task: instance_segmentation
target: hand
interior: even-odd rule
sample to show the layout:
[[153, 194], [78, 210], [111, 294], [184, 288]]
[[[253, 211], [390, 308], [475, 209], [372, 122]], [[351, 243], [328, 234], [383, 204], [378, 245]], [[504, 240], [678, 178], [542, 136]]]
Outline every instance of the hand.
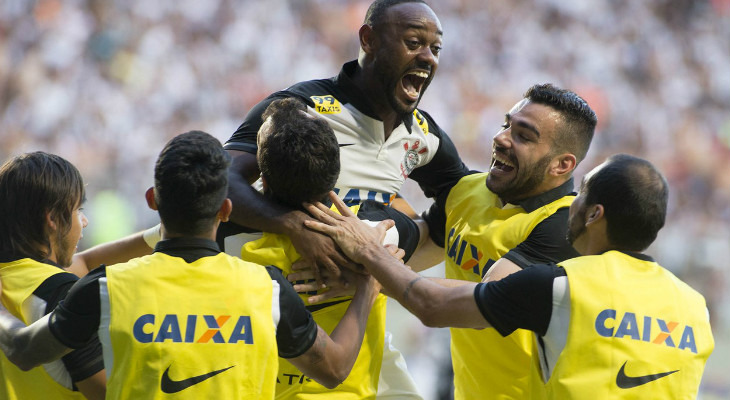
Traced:
[[322, 278], [325, 282], [324, 286], [314, 280], [314, 273], [309, 264], [299, 260], [292, 265], [292, 272], [286, 276], [290, 282], [305, 281], [305, 283], [294, 284], [293, 287], [295, 291], [301, 294], [322, 289], [327, 289], [319, 293], [310, 296], [306, 299], [308, 304], [314, 304], [324, 302], [339, 297], [354, 295], [356, 285], [352, 284], [359, 278], [355, 275], [363, 275], [346, 269], [343, 269], [339, 278], [334, 279], [326, 275], [326, 271], [323, 271]]
[[[355, 270], [362, 269], [355, 264], [341, 253], [334, 241], [328, 236], [305, 228], [300, 221], [297, 225], [300, 229], [294, 229], [288, 233], [294, 247], [300, 255], [303, 262], [309, 263], [313, 271], [315, 280], [319, 283], [324, 283], [322, 276], [322, 271], [327, 271], [327, 275], [331, 278], [338, 278], [340, 275], [341, 267]], [[310, 218], [299, 212], [304, 217], [300, 220], [306, 221]]]
[[357, 291], [365, 291], [371, 296], [377, 296], [383, 289], [382, 285], [371, 275], [367, 274], [367, 275], [353, 273], [352, 275], [353, 281]]
[[394, 225], [393, 220], [386, 220], [381, 222], [374, 228], [360, 221], [335, 193], [330, 191], [329, 196], [341, 214], [335, 213], [321, 203], [305, 204], [305, 208], [319, 221], [305, 220], [304, 224], [309, 228], [326, 234], [333, 238], [345, 255], [358, 264], [362, 264], [368, 246], [376, 246], [381, 247], [386, 231]]
[[397, 259], [402, 262], [404, 262], [403, 260], [405, 256], [405, 250], [402, 249], [395, 245], [391, 244], [386, 244], [385, 247], [393, 257]]

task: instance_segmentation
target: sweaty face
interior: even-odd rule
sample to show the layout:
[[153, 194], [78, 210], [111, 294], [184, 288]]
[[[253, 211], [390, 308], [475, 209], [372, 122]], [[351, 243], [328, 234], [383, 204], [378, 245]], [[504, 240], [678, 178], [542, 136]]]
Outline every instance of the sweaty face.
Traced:
[[379, 39], [380, 45], [377, 50], [373, 64], [375, 76], [385, 93], [390, 106], [397, 114], [409, 114], [416, 108], [423, 94], [436, 73], [441, 46], [442, 30], [439, 20], [430, 8], [424, 4], [416, 3], [406, 3], [390, 7], [384, 21], [374, 29]]
[[77, 206], [72, 213], [71, 220], [71, 228], [64, 236], [62, 231], [58, 231], [56, 235], [51, 239], [53, 248], [55, 253], [56, 263], [65, 268], [71, 264], [73, 255], [76, 252], [78, 244], [83, 235], [82, 230], [88, 225], [88, 221], [81, 208]]
[[515, 105], [505, 117], [505, 123], [502, 128], [493, 139], [492, 161], [486, 183], [489, 190], [498, 195], [504, 202], [512, 202], [524, 199], [541, 193], [541, 187], [548, 172], [548, 168], [552, 160], [552, 144], [559, 124], [560, 114], [548, 106], [530, 102], [526, 98]]

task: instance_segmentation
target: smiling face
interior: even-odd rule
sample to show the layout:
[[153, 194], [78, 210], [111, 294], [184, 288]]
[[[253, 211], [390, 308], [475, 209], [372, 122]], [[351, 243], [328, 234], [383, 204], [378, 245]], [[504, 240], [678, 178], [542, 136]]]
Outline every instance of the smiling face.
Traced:
[[493, 139], [492, 161], [486, 183], [489, 190], [498, 195], [504, 202], [513, 202], [537, 195], [551, 188], [545, 181], [549, 167], [553, 161], [552, 146], [557, 130], [560, 126], [562, 118], [560, 114], [549, 106], [531, 102], [524, 98], [514, 106], [505, 117], [505, 123]]
[[375, 50], [373, 62], [374, 77], [379, 87], [375, 88], [385, 94], [389, 106], [398, 114], [409, 114], [416, 108], [423, 94], [433, 78], [437, 69], [442, 42], [442, 30], [440, 22], [434, 13], [427, 5], [419, 3], [404, 3], [389, 8], [383, 22], [373, 28], [379, 44]]

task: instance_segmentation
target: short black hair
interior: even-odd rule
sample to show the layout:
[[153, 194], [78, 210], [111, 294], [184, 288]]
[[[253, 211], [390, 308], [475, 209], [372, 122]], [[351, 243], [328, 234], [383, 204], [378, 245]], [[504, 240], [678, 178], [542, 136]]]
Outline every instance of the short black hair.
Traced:
[[298, 210], [303, 202], [321, 201], [334, 186], [339, 176], [340, 168], [339, 146], [333, 130], [325, 120], [306, 114], [306, 105], [298, 98], [287, 98], [273, 101], [262, 115], [264, 121], [270, 118], [271, 128], [266, 136], [260, 139], [257, 157], [259, 168], [268, 188], [266, 195], [278, 202]]
[[192, 236], [203, 234], [210, 229], [216, 220], [216, 216], [227, 195], [228, 185], [228, 169], [230, 162], [230, 157], [216, 138], [202, 131], [191, 131], [176, 136], [165, 145], [156, 162], [154, 175], [155, 185], [155, 198], [162, 223], [168, 231], [181, 235]]
[[549, 106], [559, 112], [563, 118], [563, 122], [559, 128], [553, 144], [553, 155], [569, 152], [575, 155], [579, 164], [585, 158], [594, 134], [597, 123], [597, 118], [595, 113], [584, 99], [572, 91], [558, 88], [551, 83], [533, 85], [523, 96], [532, 102]]
[[585, 204], [590, 205], [599, 204], [603, 205], [607, 226], [608, 241], [620, 250], [633, 251], [643, 251], [656, 239], [658, 232], [664, 225], [667, 211], [668, 193], [668, 184], [665, 178], [649, 161], [626, 154], [619, 154], [609, 157], [604, 165], [585, 182], [586, 197]]
[[83, 180], [77, 168], [71, 163], [60, 156], [39, 151], [20, 155], [9, 160], [0, 167], [0, 232], [0, 251], [17, 256], [27, 257], [39, 261], [48, 258], [50, 249], [50, 238], [46, 226], [46, 213], [50, 215], [59, 228], [57, 233], [60, 238], [69, 232], [72, 224], [71, 220], [74, 209], [85, 201], [85, 190]]
[[421, 0], [376, 0], [369, 6], [363, 24], [374, 27], [383, 22], [387, 10], [393, 6], [405, 3], [419, 3], [428, 5], [425, 1]]

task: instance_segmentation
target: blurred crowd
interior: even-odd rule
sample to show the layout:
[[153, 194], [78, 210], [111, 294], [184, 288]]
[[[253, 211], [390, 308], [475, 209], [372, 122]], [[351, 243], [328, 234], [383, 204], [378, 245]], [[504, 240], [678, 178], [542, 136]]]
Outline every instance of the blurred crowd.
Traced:
[[[176, 134], [193, 129], [205, 130], [224, 142], [238, 126], [248, 109], [268, 94], [299, 81], [336, 75], [342, 63], [358, 56], [357, 32], [370, 0], [319, 0], [3, 0], [0, 4], [0, 160], [25, 151], [42, 150], [58, 153], [78, 166], [87, 183], [89, 224], [83, 244], [89, 245], [147, 227], [155, 221], [155, 213], [145, 209], [142, 193], [152, 184], [152, 164], [163, 144]], [[670, 212], [666, 226], [648, 253], [707, 296], [718, 347], [705, 374], [704, 397], [730, 395], [730, 386], [721, 371], [730, 369], [730, 349], [726, 339], [730, 330], [730, 75], [730, 0], [589, 0], [571, 3], [558, 0], [454, 0], [432, 2], [446, 34], [439, 69], [421, 104], [451, 136], [467, 164], [475, 170], [488, 168], [492, 137], [502, 123], [504, 114], [531, 84], [549, 82], [571, 89], [585, 97], [599, 115], [599, 127], [588, 157], [578, 169], [577, 179], [611, 153], [626, 152], [650, 159], [666, 174], [670, 183]], [[433, 346], [426, 331], [418, 327], [410, 342]], [[428, 205], [410, 185], [405, 194], [419, 209]]]

